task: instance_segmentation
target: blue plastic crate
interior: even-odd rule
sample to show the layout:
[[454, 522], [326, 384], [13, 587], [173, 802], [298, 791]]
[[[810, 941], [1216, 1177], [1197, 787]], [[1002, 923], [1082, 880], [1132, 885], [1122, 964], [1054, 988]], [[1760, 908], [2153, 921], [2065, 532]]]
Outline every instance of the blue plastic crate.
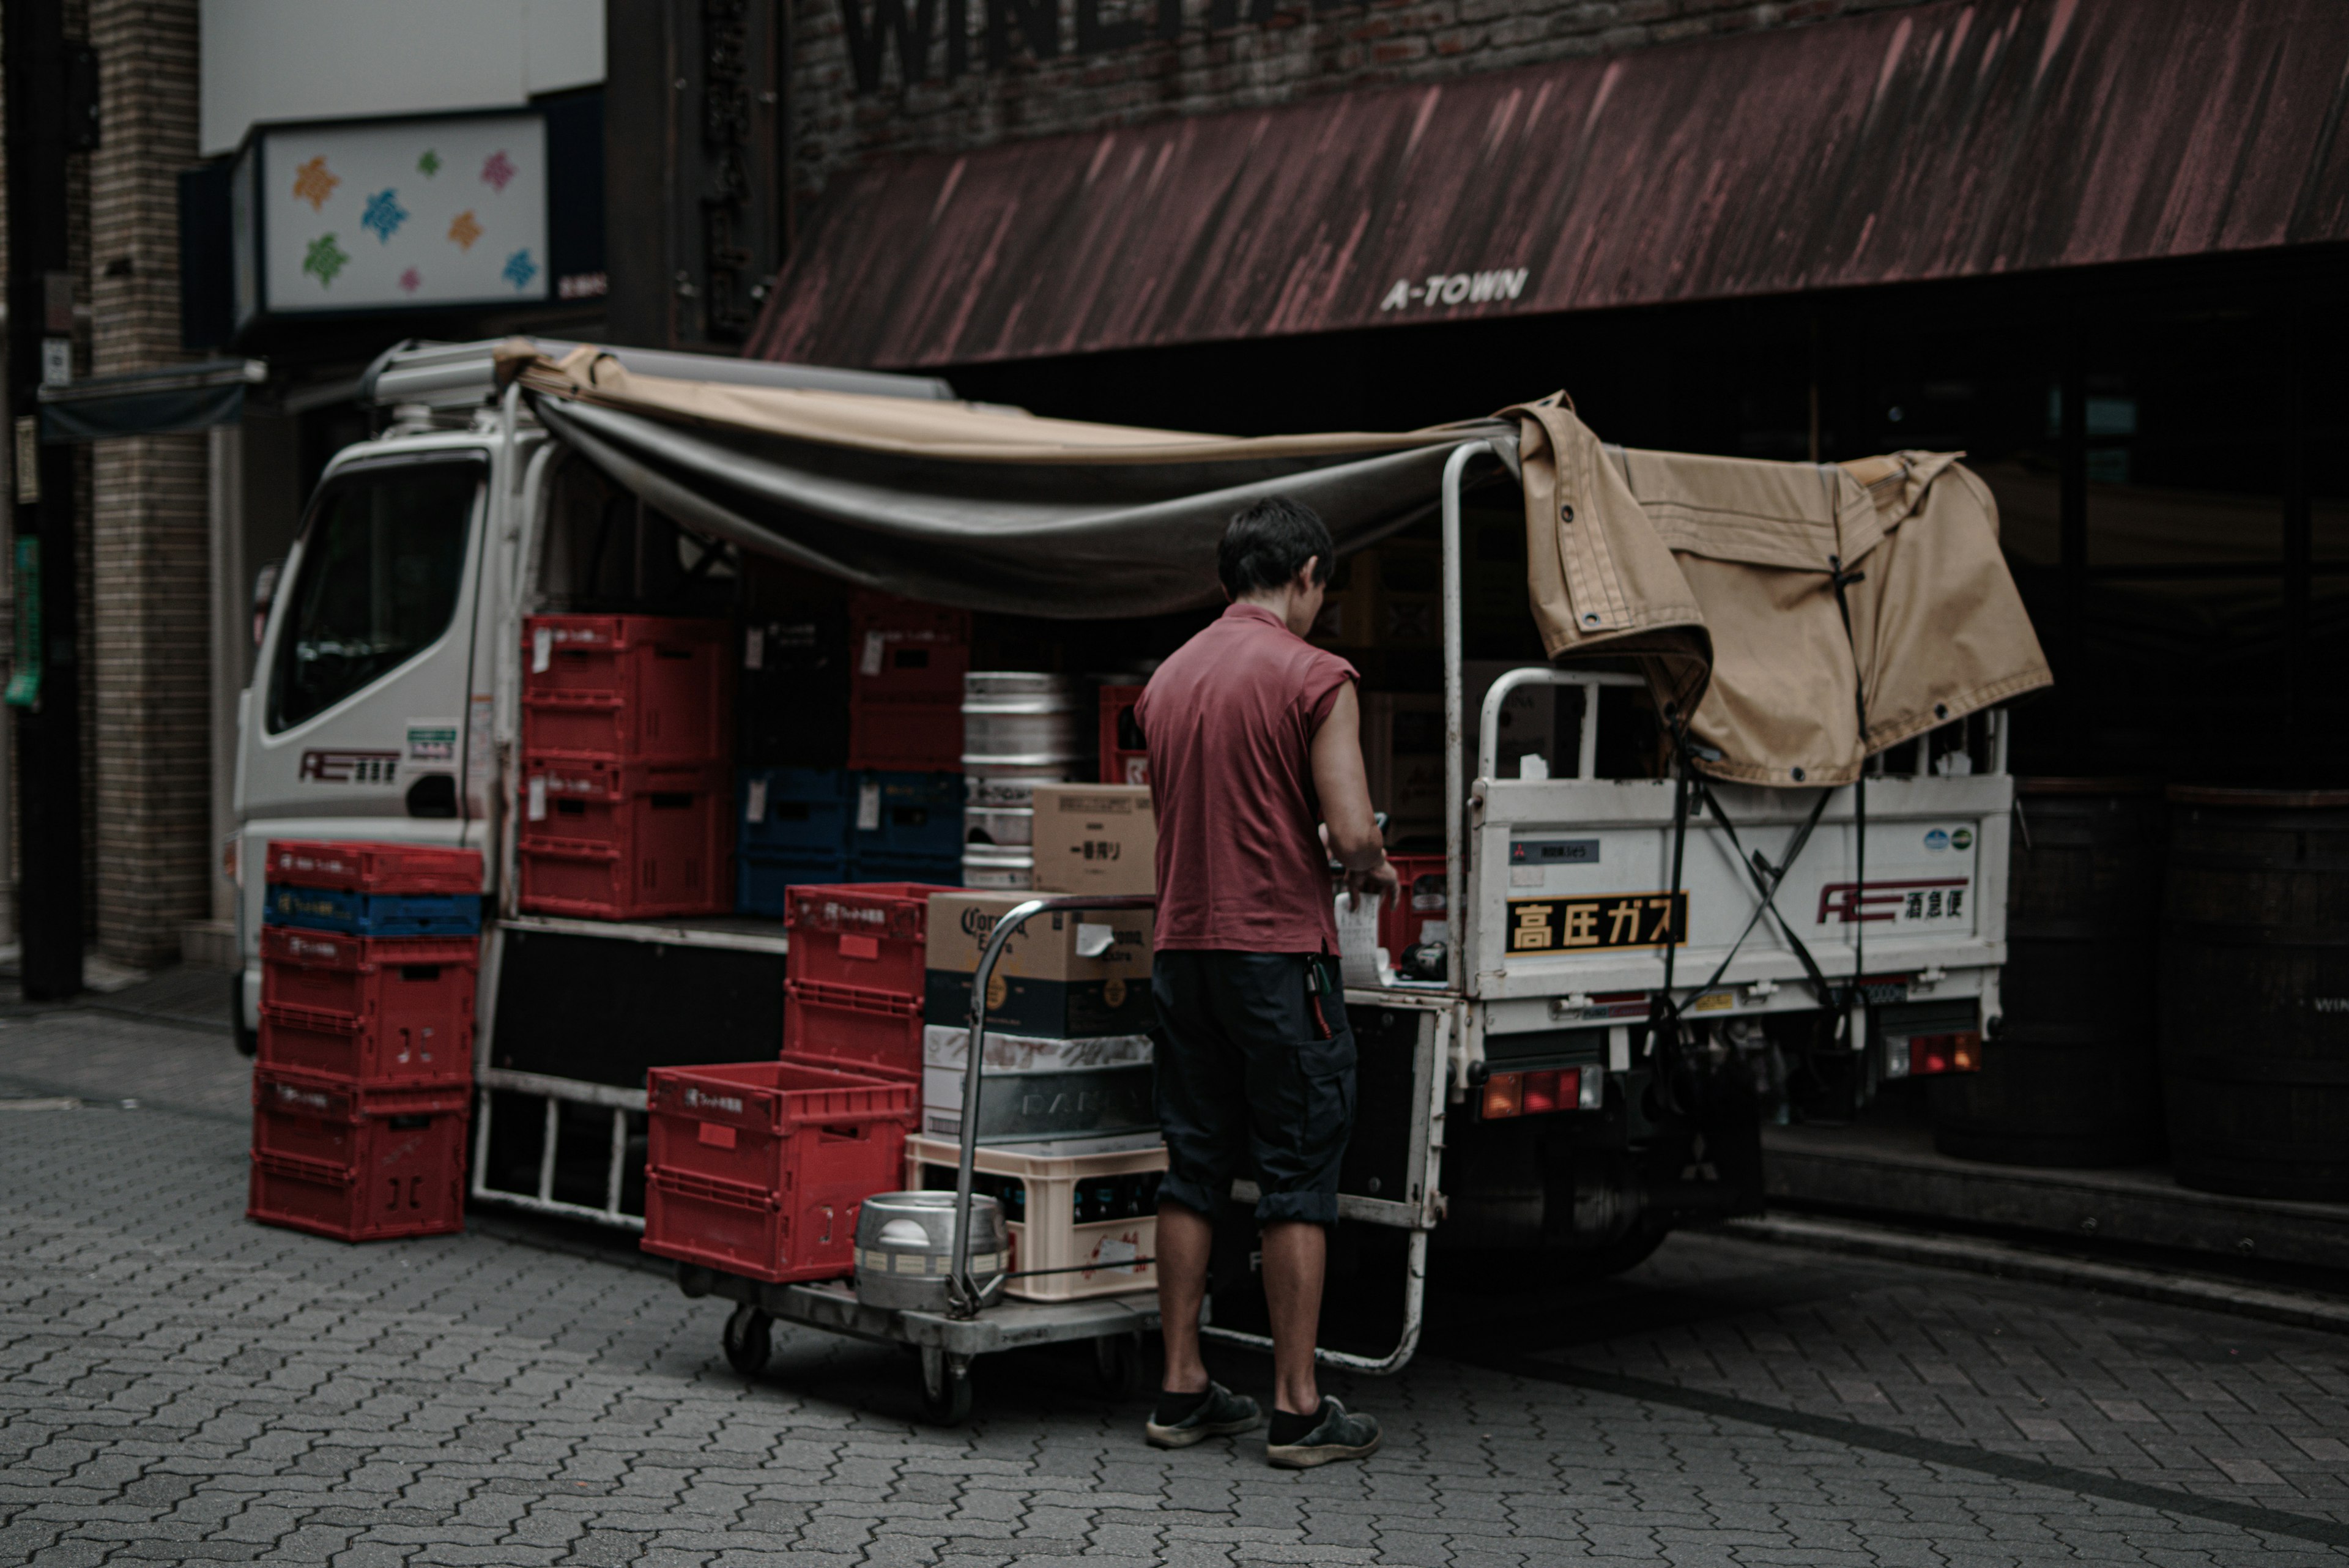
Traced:
[[965, 784], [960, 774], [867, 771], [855, 775], [849, 802], [852, 824], [848, 842], [852, 858], [873, 855], [958, 862], [964, 834]]
[[833, 884], [848, 880], [846, 855], [836, 849], [829, 853], [773, 849], [756, 849], [746, 846], [736, 856], [737, 883], [735, 909], [738, 913], [781, 919], [785, 913], [785, 892], [790, 887], [809, 884]]
[[845, 880], [854, 883], [875, 882], [916, 882], [958, 888], [964, 885], [963, 870], [959, 852], [950, 857], [899, 856], [878, 850], [864, 850], [850, 856]]
[[477, 894], [371, 894], [272, 883], [265, 886], [265, 923], [340, 932], [363, 937], [471, 936], [480, 933], [482, 898]]
[[735, 797], [739, 847], [743, 851], [779, 849], [798, 853], [839, 854], [846, 848], [852, 803], [851, 775], [845, 770], [761, 765], [738, 769]]

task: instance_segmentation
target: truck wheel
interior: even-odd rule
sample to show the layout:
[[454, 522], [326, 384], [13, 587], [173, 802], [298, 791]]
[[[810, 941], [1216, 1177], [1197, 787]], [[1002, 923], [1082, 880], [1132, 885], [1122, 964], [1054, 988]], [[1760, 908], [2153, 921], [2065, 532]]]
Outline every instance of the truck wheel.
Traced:
[[1133, 1397], [1141, 1389], [1144, 1360], [1141, 1334], [1128, 1333], [1100, 1336], [1092, 1342], [1093, 1366], [1097, 1386], [1105, 1398], [1121, 1403]]
[[1617, 1239], [1590, 1251], [1552, 1254], [1553, 1276], [1562, 1282], [1580, 1282], [1613, 1277], [1638, 1266], [1654, 1253], [1670, 1233], [1670, 1226], [1641, 1222]]
[[764, 1371], [771, 1355], [771, 1317], [762, 1310], [746, 1303], [738, 1305], [726, 1323], [722, 1337], [722, 1348], [729, 1364], [742, 1376], [754, 1376]]
[[230, 1018], [235, 1049], [241, 1055], [250, 1058], [256, 1057], [258, 1044], [256, 1033], [245, 1025], [243, 1012], [243, 972], [241, 967], [230, 975]]

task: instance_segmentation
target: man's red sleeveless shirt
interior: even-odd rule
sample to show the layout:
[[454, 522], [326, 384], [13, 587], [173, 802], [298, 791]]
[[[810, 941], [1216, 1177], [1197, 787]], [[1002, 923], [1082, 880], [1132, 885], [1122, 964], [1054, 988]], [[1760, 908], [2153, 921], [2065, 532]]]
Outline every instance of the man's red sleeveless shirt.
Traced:
[[1317, 835], [1321, 815], [1310, 768], [1310, 739], [1357, 671], [1349, 662], [1295, 636], [1270, 609], [1237, 603], [1168, 659], [1151, 679], [1134, 711], [1146, 742], [1157, 829], [1155, 947], [1160, 950], [1216, 950], [1267, 953], [1334, 953], [1338, 950], [1329, 857]]

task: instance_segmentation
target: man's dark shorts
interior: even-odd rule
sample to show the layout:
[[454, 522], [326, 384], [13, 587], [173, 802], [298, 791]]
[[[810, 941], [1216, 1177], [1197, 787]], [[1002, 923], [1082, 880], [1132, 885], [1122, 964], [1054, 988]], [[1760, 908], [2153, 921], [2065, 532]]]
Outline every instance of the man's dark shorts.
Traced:
[[[1155, 1104], [1171, 1161], [1159, 1195], [1212, 1217], [1237, 1177], [1253, 1177], [1259, 1188], [1257, 1220], [1335, 1223], [1340, 1163], [1352, 1128], [1356, 1106], [1356, 1047], [1336, 983], [1336, 961], [1289, 955], [1174, 950], [1155, 954], [1152, 985], [1163, 1033], [1155, 1055]], [[1327, 981], [1317, 1020], [1309, 984], [1309, 965], [1319, 966]]]

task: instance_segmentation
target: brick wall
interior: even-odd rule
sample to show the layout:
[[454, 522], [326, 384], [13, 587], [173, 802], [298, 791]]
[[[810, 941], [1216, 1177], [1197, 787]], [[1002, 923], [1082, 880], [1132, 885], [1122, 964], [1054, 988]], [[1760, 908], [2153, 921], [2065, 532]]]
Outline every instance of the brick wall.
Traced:
[[[86, 514], [93, 563], [88, 682], [94, 698], [95, 910], [98, 950], [105, 958], [142, 968], [178, 958], [180, 922], [207, 916], [212, 861], [210, 805], [207, 468], [202, 435], [113, 440], [93, 449], [95, 506]], [[176, 174], [198, 161], [198, 0], [88, 0], [90, 37], [102, 63], [103, 145], [91, 158], [89, 296], [93, 306], [91, 368], [98, 375], [151, 368], [188, 358], [179, 347]]]
[[[907, 88], [895, 38], [879, 35], [871, 19], [883, 3], [918, 17], [918, 0], [784, 0], [793, 6], [792, 108], [794, 192], [814, 195], [835, 172], [873, 157], [910, 151], [964, 148], [1115, 124], [1269, 105], [1363, 86], [1432, 80], [1576, 56], [1644, 47], [1715, 35], [1804, 25], [1924, 0], [1381, 0], [1326, 9], [1285, 0], [1096, 0], [1098, 17], [1156, 27], [1163, 4], [1177, 6], [1178, 36], [1078, 55], [1077, 0], [996, 0], [1006, 14], [1057, 15], [1058, 57], [1040, 61], [1024, 44], [988, 66], [988, 0], [965, 0], [968, 72], [945, 82], [947, 0], [930, 0], [936, 22], [923, 81]], [[869, 50], [880, 52], [878, 91], [860, 94], [843, 5], [856, 5]], [[1239, 19], [1210, 30], [1213, 14]]]

